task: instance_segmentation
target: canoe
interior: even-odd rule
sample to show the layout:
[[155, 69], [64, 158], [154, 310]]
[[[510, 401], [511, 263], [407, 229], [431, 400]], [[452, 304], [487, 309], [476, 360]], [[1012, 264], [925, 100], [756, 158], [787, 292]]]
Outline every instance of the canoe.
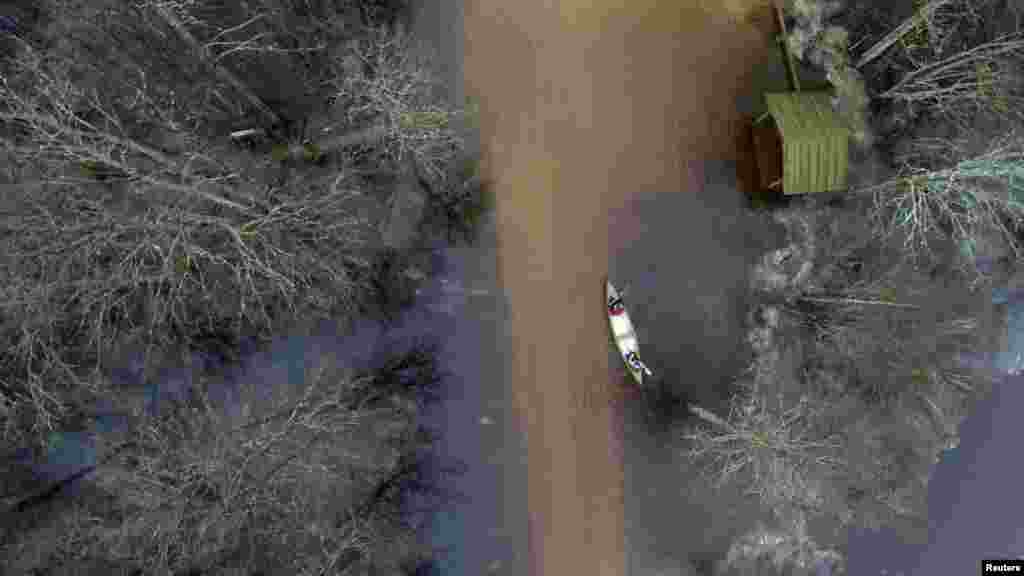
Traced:
[[622, 357], [627, 369], [639, 385], [643, 386], [646, 379], [652, 377], [654, 373], [640, 360], [638, 339], [621, 294], [607, 278], [605, 284], [605, 292], [606, 312], [608, 316], [612, 337]]

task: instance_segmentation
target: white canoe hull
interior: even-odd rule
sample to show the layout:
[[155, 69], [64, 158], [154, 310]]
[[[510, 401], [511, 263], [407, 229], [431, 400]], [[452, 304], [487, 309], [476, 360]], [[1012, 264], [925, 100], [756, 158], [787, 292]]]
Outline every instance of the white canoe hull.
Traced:
[[639, 352], [639, 344], [634, 328], [619, 291], [606, 278], [605, 287], [605, 306], [613, 339], [622, 357], [627, 369], [639, 385], [643, 385], [646, 378], [654, 375], [640, 359]]

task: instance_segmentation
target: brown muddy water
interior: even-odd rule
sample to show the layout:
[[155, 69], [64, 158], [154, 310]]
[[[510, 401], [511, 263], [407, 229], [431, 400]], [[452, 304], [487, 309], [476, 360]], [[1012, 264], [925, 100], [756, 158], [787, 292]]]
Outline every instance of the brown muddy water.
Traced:
[[771, 242], [775, 231], [747, 212], [735, 184], [735, 144], [742, 112], [750, 113], [763, 83], [782, 79], [777, 48], [772, 39], [771, 12], [752, 10], [749, 18], [732, 18], [744, 6], [645, 1], [511, 2], [471, 0], [464, 3], [464, 90], [479, 103], [482, 165], [497, 199], [495, 234], [497, 277], [507, 312], [503, 328], [505, 372], [480, 397], [512, 400], [502, 414], [510, 421], [482, 438], [481, 449], [498, 468], [500, 502], [490, 526], [473, 526], [473, 542], [483, 542], [489, 532], [501, 542], [471, 548], [492, 551], [500, 562], [478, 564], [464, 573], [537, 574], [688, 574], [724, 547], [752, 513], [728, 495], [711, 493], [693, 481], [666, 427], [652, 427], [648, 408], [639, 399], [624, 399], [622, 365], [610, 350], [600, 288], [605, 275], [627, 286], [646, 360], [659, 371], [664, 392], [659, 408], [681, 406], [686, 399], [712, 400], [741, 365], [743, 300], [748, 264]]

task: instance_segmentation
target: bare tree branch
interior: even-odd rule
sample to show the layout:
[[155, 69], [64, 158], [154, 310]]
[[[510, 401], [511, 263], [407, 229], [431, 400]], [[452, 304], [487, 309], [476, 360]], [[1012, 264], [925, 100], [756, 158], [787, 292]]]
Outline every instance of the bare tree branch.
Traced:
[[182, 40], [189, 44], [201, 59], [213, 66], [217, 74], [239, 92], [248, 102], [254, 108], [268, 120], [273, 125], [281, 125], [281, 118], [263, 102], [249, 87], [230, 71], [218, 63], [216, 58], [211, 54], [207, 48], [200, 44], [176, 15], [163, 5], [155, 5], [154, 8], [167, 24], [172, 27]]
[[912, 16], [890, 32], [865, 52], [856, 64], [856, 68], [861, 68], [875, 59], [886, 51], [916, 26], [923, 22], [927, 21], [930, 16], [935, 10], [951, 1], [952, 0], [932, 0], [923, 6]]

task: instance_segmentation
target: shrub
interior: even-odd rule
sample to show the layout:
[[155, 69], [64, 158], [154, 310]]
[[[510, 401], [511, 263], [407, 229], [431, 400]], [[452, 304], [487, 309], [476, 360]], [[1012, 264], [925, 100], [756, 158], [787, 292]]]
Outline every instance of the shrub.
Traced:
[[970, 47], [953, 54], [917, 62], [915, 67], [893, 86], [881, 93], [879, 97], [897, 100], [927, 108], [964, 126], [969, 126], [977, 114], [986, 113], [1009, 119], [1021, 119], [1021, 106], [1024, 102], [1024, 79], [1019, 71], [1024, 60], [1024, 34], [1015, 33]]
[[[129, 180], [107, 189], [69, 178], [53, 177], [47, 186], [21, 190], [0, 223], [4, 264], [3, 321], [7, 378], [39, 387], [32, 395], [44, 429], [53, 425], [46, 421], [59, 413], [60, 391], [83, 384], [99, 358], [127, 334], [147, 334], [151, 344], [163, 347], [189, 343], [227, 320], [229, 332], [267, 334], [288, 314], [325, 318], [355, 310], [367, 287], [369, 266], [360, 254], [368, 234], [367, 224], [353, 215], [350, 201], [359, 194], [340, 178], [327, 178], [281, 189], [274, 204], [262, 208], [208, 198], [202, 186], [159, 182], [156, 177], [124, 164], [130, 172]], [[77, 154], [92, 145], [84, 142], [82, 148], [65, 152]], [[59, 168], [55, 158], [48, 167]]]
[[156, 415], [135, 414], [126, 430], [96, 433], [101, 462], [88, 489], [93, 494], [56, 520], [57, 535], [38, 530], [16, 535], [6, 550], [5, 564], [24, 571], [57, 569], [62, 565], [118, 566], [150, 573], [182, 573], [227, 574], [261, 572], [299, 574], [339, 573], [367, 562], [381, 569], [396, 568], [409, 556], [419, 557], [424, 551], [414, 538], [422, 520], [417, 506], [433, 506], [448, 497], [442, 483], [446, 472], [425, 452], [433, 438], [417, 426], [416, 416], [440, 380], [430, 348], [412, 347], [369, 371], [360, 372], [322, 360], [307, 368], [303, 382], [266, 385], [251, 374], [226, 396], [215, 389], [229, 384], [206, 380], [179, 400], [164, 403]]
[[[690, 446], [688, 455], [718, 487], [736, 481], [747, 486], [747, 493], [757, 497], [780, 524], [778, 531], [759, 530], [736, 542], [723, 562], [724, 566], [745, 574], [763, 573], [769, 565], [780, 571], [794, 569], [812, 571], [816, 559], [834, 554], [822, 552], [807, 531], [808, 519], [826, 516], [834, 503], [834, 480], [846, 473], [840, 436], [823, 433], [817, 402], [805, 396], [787, 408], [783, 393], [775, 397], [758, 386], [773, 376], [761, 373], [741, 385], [741, 392], [734, 398], [728, 419], [724, 420], [695, 405], [689, 409], [703, 422], [683, 435]], [[762, 362], [761, 370], [770, 367]]]
[[437, 231], [446, 232], [450, 241], [463, 240], [469, 242], [474, 241], [483, 217], [494, 208], [494, 200], [490, 189], [480, 175], [478, 161], [464, 156], [461, 162], [454, 162], [441, 179], [432, 181], [422, 174], [419, 183], [426, 189], [429, 202], [430, 213], [427, 220], [427, 225]]
[[348, 121], [354, 126], [362, 127], [378, 125], [384, 127], [387, 149], [392, 158], [413, 160], [430, 179], [442, 179], [447, 166], [457, 159], [464, 148], [464, 140], [457, 124], [463, 113], [459, 110], [441, 103], [437, 96], [438, 82], [428, 69], [410, 59], [409, 38], [402, 35], [392, 37], [382, 36], [353, 42], [352, 49], [358, 56], [358, 63], [348, 67], [348, 72], [335, 86], [338, 91], [337, 101], [347, 112]]
[[770, 402], [756, 392], [735, 398], [727, 421], [696, 406], [691, 411], [706, 423], [685, 434], [684, 439], [691, 443], [690, 457], [705, 463], [704, 467], [719, 485], [738, 479], [749, 480], [749, 493], [756, 495], [773, 511], [797, 503], [819, 507], [816, 483], [820, 483], [825, 475], [841, 470], [844, 465], [837, 455], [839, 444], [832, 438], [814, 439], [813, 407], [808, 398], [803, 398], [794, 406], [785, 409], [781, 400]]
[[[0, 219], [2, 369], [0, 373], [0, 422], [9, 440], [44, 437], [105, 391], [97, 370], [103, 358], [126, 339], [141, 340], [152, 356], [196, 346], [209, 337], [266, 336], [284, 323], [358, 314], [372, 289], [371, 223], [355, 211], [366, 183], [356, 178], [354, 144], [375, 148], [382, 137], [389, 152], [412, 156], [432, 173], [443, 174], [462, 141], [444, 120], [454, 113], [434, 105], [427, 73], [408, 65], [405, 41], [383, 29], [366, 30], [352, 19], [359, 6], [349, 3], [333, 7], [267, 0], [233, 8], [193, 0], [178, 2], [89, 3], [53, 0], [43, 41], [26, 41], [0, 80], [0, 121], [6, 153], [22, 180], [5, 196]], [[259, 74], [279, 74], [272, 84], [297, 85], [293, 104], [301, 108], [312, 98], [336, 135], [326, 142], [291, 134], [273, 122], [295, 120], [293, 111], [267, 105]], [[251, 111], [263, 116], [254, 131], [288, 142], [268, 155], [307, 160], [306, 172], [228, 145], [229, 127], [249, 118]], [[355, 53], [374, 59], [377, 69], [350, 78], [342, 63]], [[369, 121], [368, 131], [351, 126], [356, 117]], [[326, 104], [345, 85], [344, 99]]]
[[872, 221], [874, 206], [861, 202], [832, 205], [808, 199], [774, 215], [787, 228], [790, 246], [765, 257], [755, 272], [754, 289], [763, 305], [752, 315], [748, 338], [755, 360], [738, 382], [738, 392], [726, 419], [691, 406], [702, 424], [685, 435], [696, 464], [717, 483], [741, 482], [773, 512], [779, 526], [758, 528], [736, 544], [722, 566], [736, 573], [813, 573], [817, 561], [842, 559], [839, 546], [846, 528], [892, 526], [919, 535], [926, 524], [926, 485], [939, 453], [956, 446], [958, 428], [973, 400], [988, 393], [991, 371], [962, 363], [963, 358], [990, 349], [996, 325], [988, 295], [975, 288], [973, 277], [959, 270], [955, 244], [937, 245], [928, 267], [918, 267], [906, 259], [898, 230], [889, 236], [878, 235]]
[[793, 531], [773, 530], [762, 523], [736, 541], [731, 547], [723, 563], [723, 568], [730, 570], [729, 574], [740, 576], [751, 576], [767, 574], [819, 575], [823, 566], [829, 568], [823, 573], [833, 576], [845, 575], [845, 558], [835, 550], [823, 549], [807, 534], [806, 523], [801, 523]]
[[[922, 140], [917, 142], [918, 155], [904, 160], [903, 174], [880, 184], [863, 189], [873, 193], [882, 223], [880, 233], [891, 234], [898, 229], [905, 238], [905, 247], [910, 254], [927, 254], [936, 236], [949, 238], [962, 247], [969, 258], [973, 258], [975, 245], [983, 237], [992, 232], [999, 234], [1019, 259], [1021, 252], [1019, 232], [1024, 212], [1024, 160], [1018, 135], [1012, 134], [992, 140], [986, 152], [969, 158], [955, 142]], [[928, 167], [922, 157], [936, 162], [934, 167]]]

